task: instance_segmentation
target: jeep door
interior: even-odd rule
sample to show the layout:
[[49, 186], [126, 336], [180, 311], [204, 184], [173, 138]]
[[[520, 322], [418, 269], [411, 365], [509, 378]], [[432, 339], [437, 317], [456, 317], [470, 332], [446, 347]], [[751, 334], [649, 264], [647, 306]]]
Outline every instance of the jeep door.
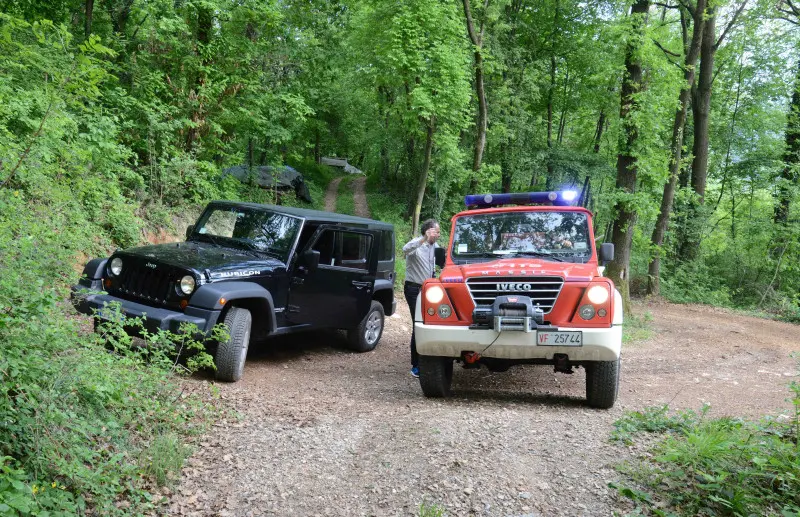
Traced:
[[355, 328], [370, 308], [377, 264], [373, 235], [360, 229], [332, 226], [321, 226], [304, 251], [312, 250], [319, 253], [319, 264], [314, 268], [309, 268], [297, 263], [292, 272], [287, 319], [293, 324], [308, 324], [319, 327], [342, 328]]

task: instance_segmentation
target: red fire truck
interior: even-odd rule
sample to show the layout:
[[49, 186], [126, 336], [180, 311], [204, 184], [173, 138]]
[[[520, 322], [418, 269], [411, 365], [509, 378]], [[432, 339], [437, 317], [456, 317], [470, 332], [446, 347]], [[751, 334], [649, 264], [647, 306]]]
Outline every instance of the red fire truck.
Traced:
[[619, 380], [623, 314], [621, 298], [612, 281], [602, 275], [606, 265], [614, 256], [613, 244], [605, 243], [596, 249], [591, 211], [574, 204], [578, 195], [572, 191], [513, 194], [470, 195], [465, 198], [467, 210], [453, 216], [449, 243], [440, 276], [425, 281], [415, 309], [415, 328], [421, 388], [426, 397], [450, 396], [454, 363], [458, 362], [468, 368], [486, 367], [491, 371], [505, 371], [514, 364], [552, 364], [556, 372], [571, 373], [575, 367], [584, 367], [586, 374], [586, 397], [590, 407], [609, 408], [616, 402]]

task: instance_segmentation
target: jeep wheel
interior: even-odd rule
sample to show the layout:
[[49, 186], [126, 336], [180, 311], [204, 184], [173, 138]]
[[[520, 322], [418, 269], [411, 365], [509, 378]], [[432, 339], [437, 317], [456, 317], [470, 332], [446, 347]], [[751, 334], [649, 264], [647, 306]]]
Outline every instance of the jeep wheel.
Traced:
[[589, 406], [594, 408], [607, 409], [613, 406], [617, 398], [619, 383], [620, 359], [614, 361], [602, 361], [590, 363], [585, 366], [586, 374], [586, 395]]
[[453, 359], [448, 357], [440, 357], [419, 355], [419, 380], [424, 396], [432, 398], [439, 398], [451, 396], [451, 388], [453, 372]]
[[381, 338], [384, 326], [384, 312], [383, 307], [378, 301], [372, 301], [370, 309], [357, 327], [348, 331], [348, 337], [349, 347], [356, 352], [366, 352], [374, 350]]
[[215, 359], [217, 369], [216, 378], [221, 381], [234, 382], [241, 378], [249, 344], [252, 320], [251, 313], [247, 309], [232, 307], [227, 313], [224, 323], [229, 333], [229, 340], [218, 343]]

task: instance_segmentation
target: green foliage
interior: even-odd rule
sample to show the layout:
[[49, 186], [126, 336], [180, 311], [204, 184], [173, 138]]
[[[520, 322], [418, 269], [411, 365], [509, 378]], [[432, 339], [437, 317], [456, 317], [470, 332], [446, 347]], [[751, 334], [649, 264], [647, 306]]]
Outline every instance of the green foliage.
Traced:
[[446, 514], [445, 509], [437, 504], [429, 504], [425, 502], [420, 504], [417, 515], [419, 517], [444, 517]]
[[800, 510], [800, 448], [798, 441], [800, 426], [800, 390], [795, 380], [790, 386], [795, 413], [791, 418], [766, 419], [759, 422], [747, 422], [732, 418], [708, 419], [702, 417], [704, 413], [684, 412], [669, 416], [667, 405], [627, 414], [615, 424], [614, 438], [630, 444], [643, 431], [667, 435], [655, 445], [653, 458], [637, 465], [627, 464], [621, 468], [638, 488], [626, 485], [613, 485], [621, 494], [635, 502], [639, 515], [796, 515]]
[[647, 312], [642, 315], [632, 314], [626, 314], [624, 318], [623, 327], [623, 343], [628, 345], [649, 339], [654, 333], [651, 325], [653, 318], [651, 312]]
[[355, 203], [352, 183], [353, 177], [351, 176], [346, 176], [341, 179], [338, 188], [338, 192], [337, 194], [335, 211], [338, 213], [350, 215], [355, 215]]

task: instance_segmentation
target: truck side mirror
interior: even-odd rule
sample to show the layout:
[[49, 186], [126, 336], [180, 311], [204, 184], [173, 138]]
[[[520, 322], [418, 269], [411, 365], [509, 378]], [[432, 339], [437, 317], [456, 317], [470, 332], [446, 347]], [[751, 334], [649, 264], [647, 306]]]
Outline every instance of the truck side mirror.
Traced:
[[307, 271], [312, 272], [316, 270], [319, 265], [320, 259], [320, 252], [315, 250], [306, 250], [301, 256], [299, 260], [299, 265], [307, 270]]
[[612, 243], [603, 243], [600, 248], [599, 259], [600, 265], [604, 265], [603, 266], [609, 262], [614, 260], [615, 253], [614, 244]]
[[435, 265], [441, 268], [445, 267], [446, 256], [446, 252], [445, 248], [438, 247], [434, 248], [435, 261]]
[[187, 240], [188, 240], [194, 231], [194, 225], [189, 225], [186, 230], [185, 236]]

